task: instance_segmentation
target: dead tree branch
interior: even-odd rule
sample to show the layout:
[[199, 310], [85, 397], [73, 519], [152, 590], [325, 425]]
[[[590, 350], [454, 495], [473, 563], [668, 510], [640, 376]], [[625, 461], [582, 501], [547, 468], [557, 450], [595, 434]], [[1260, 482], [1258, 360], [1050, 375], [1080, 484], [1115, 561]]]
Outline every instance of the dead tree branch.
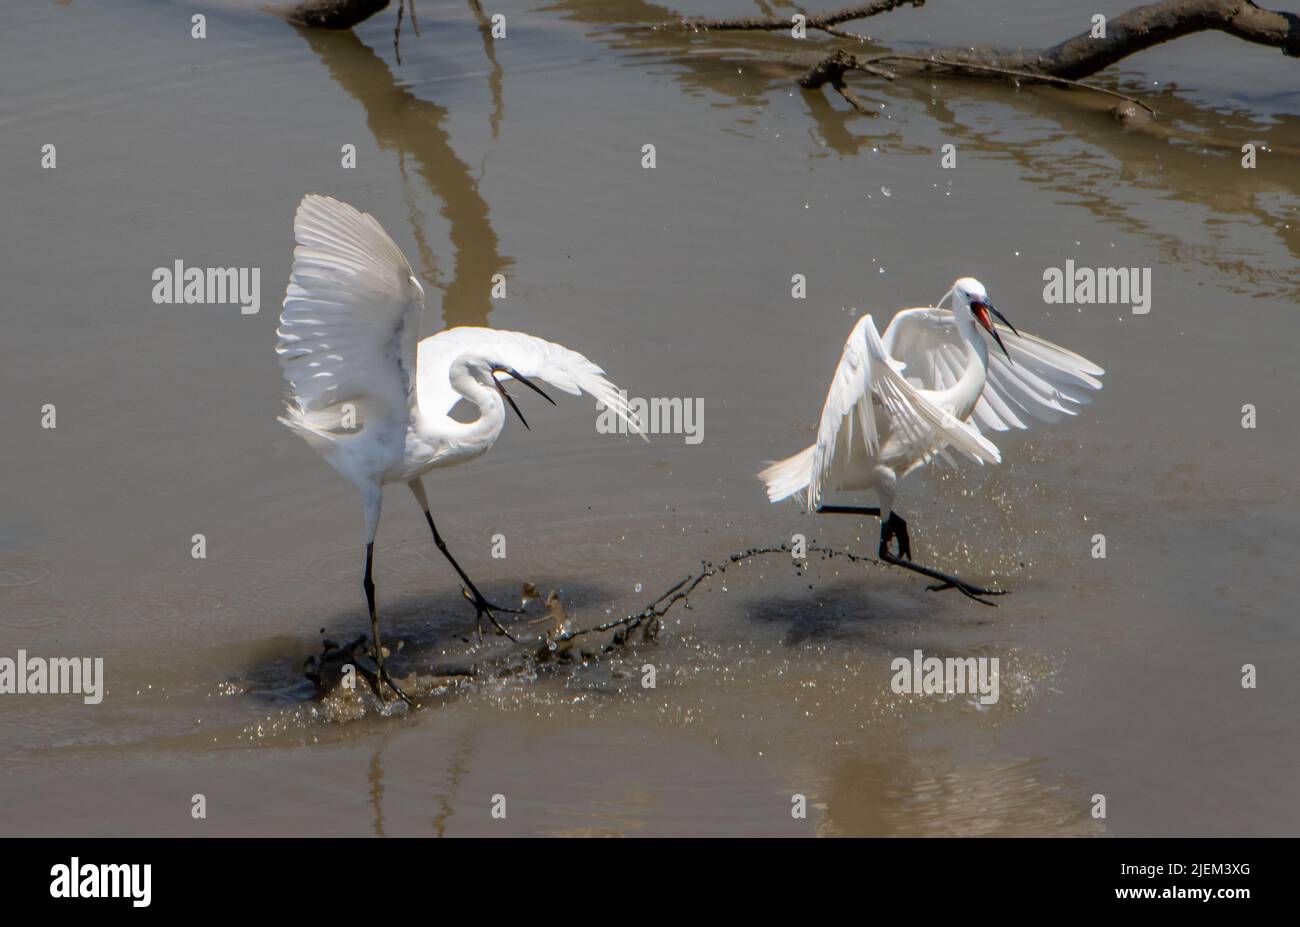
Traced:
[[[578, 654], [586, 662], [625, 652], [632, 643], [632, 632], [642, 628], [641, 641], [650, 642], [659, 637], [660, 620], [680, 602], [690, 608], [690, 596], [701, 584], [738, 563], [769, 555], [789, 556], [797, 569], [806, 569], [810, 555], [819, 554], [823, 560], [844, 559], [851, 563], [874, 563], [887, 567], [892, 565], [869, 556], [810, 543], [803, 559], [794, 559], [788, 542], [776, 547], [749, 547], [718, 563], [703, 559], [697, 572], [684, 577], [643, 609], [587, 628], [574, 628], [554, 592], [546, 599], [550, 614], [529, 622], [530, 627], [551, 620], [555, 625], [540, 636], [477, 660], [431, 667], [424, 671], [412, 671], [402, 682], [417, 698], [450, 691], [475, 679], [496, 679], [519, 675], [531, 666], [534, 670], [571, 662]], [[317, 694], [329, 694], [344, 682], [349, 667], [366, 682], [380, 699], [380, 683], [365, 633], [344, 645], [325, 639], [322, 653], [307, 659], [305, 675], [316, 686]], [[606, 644], [586, 647], [574, 643], [580, 637], [615, 631]], [[535, 585], [525, 584], [525, 593], [537, 598]], [[926, 586], [934, 591], [954, 587], [948, 585]]]
[[1300, 15], [1266, 10], [1249, 0], [1164, 0], [1135, 8], [1106, 21], [1105, 37], [1095, 38], [1087, 31], [1045, 49], [1002, 49], [991, 47], [957, 47], [933, 49], [914, 56], [917, 70], [958, 65], [974, 65], [1031, 73], [1037, 76], [1076, 80], [1096, 73], [1135, 53], [1194, 33], [1217, 30], [1254, 43], [1275, 47], [1292, 57], [1300, 56]]
[[1139, 102], [1109, 89], [1080, 83], [1080, 78], [1090, 76], [1133, 54], [1174, 39], [1204, 31], [1220, 31], [1257, 44], [1279, 48], [1286, 55], [1300, 58], [1300, 14], [1265, 10], [1249, 0], [1164, 0], [1135, 8], [1106, 22], [1105, 37], [1095, 38], [1087, 31], [1046, 49], [1002, 49], [989, 46], [936, 48], [917, 54], [883, 54], [860, 59], [838, 49], [817, 62], [799, 80], [801, 87], [816, 88], [828, 83], [838, 91], [847, 69], [878, 73], [878, 64], [887, 61], [896, 72], [921, 73], [939, 70], [977, 77], [1003, 78], [1085, 88]]
[[872, 116], [877, 114], [864, 108], [864, 104], [845, 87], [844, 72], [855, 69], [894, 81], [897, 75], [878, 66], [882, 62], [907, 62], [942, 68], [978, 76], [1001, 76], [1017, 81], [1083, 89], [1115, 97], [1142, 108], [1154, 116], [1155, 112], [1148, 104], [1126, 94], [1101, 86], [1060, 77], [967, 62], [941, 61], [916, 55], [884, 54], [862, 59], [838, 49], [807, 72], [798, 82], [805, 88], [814, 89], [828, 83], [859, 111]]
[[[877, 15], [907, 5], [918, 7], [924, 5], [925, 0], [875, 0], [870, 3], [860, 4], [836, 10], [812, 14], [806, 17], [806, 28], [841, 35], [848, 35], [833, 28], [842, 23]], [[793, 25], [791, 18], [770, 17], [754, 17], [731, 19], [712, 19], [700, 17], [687, 17], [676, 21], [660, 24], [656, 29], [675, 29], [701, 31], [738, 31], [743, 30], [776, 31], [790, 30]]]
[[[415, 671], [401, 681], [417, 698], [477, 679], [491, 679], [517, 675], [525, 665], [537, 668], [570, 662], [576, 652], [589, 661], [621, 653], [632, 643], [631, 633], [641, 627], [643, 642], [657, 640], [660, 619], [679, 603], [690, 609], [689, 597], [703, 581], [725, 572], [730, 566], [768, 555], [793, 556], [789, 544], [767, 547], [757, 547], [734, 553], [722, 562], [702, 561], [699, 570], [685, 577], [639, 611], [586, 628], [572, 629], [568, 618], [554, 593], [548, 599], [550, 614], [529, 624], [534, 625], [554, 618], [554, 627], [542, 635], [481, 659], [458, 664], [432, 667], [425, 671]], [[379, 698], [378, 674], [368, 662], [374, 660], [364, 633], [345, 645], [326, 639], [322, 654], [307, 659], [305, 676], [314, 684], [320, 696], [338, 688], [349, 666], [363, 678]], [[869, 563], [890, 566], [882, 561], [845, 550], [809, 544], [806, 555], [818, 554], [824, 559], [844, 559], [851, 563]], [[577, 638], [615, 631], [608, 643], [583, 647], [573, 643]], [[793, 561], [798, 569], [806, 569], [806, 558]], [[528, 583], [530, 595], [536, 588]]]
[[274, 10], [291, 22], [312, 27], [335, 29], [349, 29], [388, 7], [390, 0], [303, 0], [295, 6], [280, 8]]

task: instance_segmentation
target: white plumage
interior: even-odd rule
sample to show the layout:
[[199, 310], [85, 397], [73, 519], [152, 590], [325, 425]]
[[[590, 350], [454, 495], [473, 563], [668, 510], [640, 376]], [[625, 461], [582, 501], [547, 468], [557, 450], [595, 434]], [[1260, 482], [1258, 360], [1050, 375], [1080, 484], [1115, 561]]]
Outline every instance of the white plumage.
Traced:
[[[810, 511], [823, 510], [822, 498], [830, 491], [876, 491], [882, 523], [881, 555], [886, 557], [890, 536], [899, 535], [901, 555], [910, 558], [905, 523], [892, 511], [897, 479], [940, 456], [950, 461], [953, 450], [979, 463], [1000, 463], [1000, 450], [981, 432], [1028, 428], [1033, 420], [1052, 422], [1076, 412], [1100, 386], [1101, 368], [1081, 356], [1045, 340], [993, 322], [989, 312], [1001, 318], [977, 279], [961, 277], [943, 299], [952, 298], [954, 309], [918, 308], [899, 311], [881, 337], [870, 314], [862, 318], [851, 331], [827, 394], [815, 444], [786, 459], [771, 464], [759, 474], [772, 502], [799, 496]], [[977, 322], [995, 339], [1003, 354], [992, 353], [975, 327]], [[835, 511], [873, 512], [836, 506]]]
[[[807, 500], [810, 508], [816, 508], [826, 487], [841, 488], [845, 478], [862, 478], [854, 472], [861, 469], [869, 476], [874, 466], [915, 464], [949, 444], [981, 463], [984, 459], [1001, 460], [997, 448], [970, 425], [956, 418], [949, 402], [916, 385], [901, 373], [907, 366], [889, 355], [869, 314], [858, 322], [849, 336], [824, 406], [812, 458]], [[852, 453], [860, 443], [866, 454]], [[859, 430], [859, 442], [854, 442], [854, 426]]]
[[503, 365], [518, 371], [527, 377], [537, 377], [572, 395], [590, 394], [600, 403], [614, 409], [630, 422], [631, 414], [622, 393], [605, 377], [602, 369], [584, 356], [563, 346], [518, 332], [472, 327], [458, 327], [441, 332], [420, 342], [418, 350], [419, 375], [417, 379], [420, 405], [423, 410], [447, 413], [462, 398], [451, 385], [448, 372], [457, 357], [467, 352], [489, 351]]
[[[305, 195], [296, 213], [294, 262], [281, 316], [276, 349], [291, 393], [282, 422], [298, 433], [361, 491], [366, 515], [366, 586], [380, 675], [385, 678], [374, 606], [371, 567], [384, 483], [406, 482], [424, 509], [437, 544], [457, 570], [481, 617], [493, 611], [446, 549], [432, 519], [420, 477], [429, 470], [471, 460], [493, 447], [505, 422], [505, 403], [515, 404], [500, 381], [514, 379], [535, 390], [534, 377], [571, 394], [589, 393], [627, 422], [632, 431], [645, 437], [618, 389], [595, 363], [573, 350], [523, 333], [468, 327], [447, 330], [416, 343], [425, 294], [400, 249], [374, 218], [330, 197]], [[448, 414], [461, 398], [478, 407], [478, 418], [460, 423]]]
[[285, 377], [289, 381], [297, 410], [307, 414], [321, 412], [349, 400], [363, 401], [372, 415], [395, 418], [406, 415], [414, 369], [419, 318], [424, 293], [400, 250], [375, 219], [331, 198], [309, 195], [303, 198], [294, 219], [296, 241], [292, 271], [283, 305], [276, 348]]
[[[989, 351], [986, 382], [973, 411], [973, 419], [982, 430], [1028, 429], [1035, 420], [1048, 423], [1060, 421], [1064, 416], [1077, 414], [1080, 407], [1091, 402], [1090, 393], [1101, 389], [1099, 378], [1105, 370], [1075, 352], [1028, 333], [1020, 332], [1003, 340], [1007, 355]], [[900, 310], [887, 329], [883, 341], [888, 354], [905, 364], [907, 378], [920, 388], [937, 391], [953, 387], [959, 378], [963, 367], [963, 346], [953, 310], [934, 308]]]

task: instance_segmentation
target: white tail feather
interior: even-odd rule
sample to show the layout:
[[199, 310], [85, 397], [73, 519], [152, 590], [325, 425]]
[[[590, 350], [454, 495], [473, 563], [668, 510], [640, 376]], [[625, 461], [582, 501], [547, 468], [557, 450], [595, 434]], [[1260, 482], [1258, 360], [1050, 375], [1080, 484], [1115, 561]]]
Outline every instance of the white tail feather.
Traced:
[[769, 501], [777, 502], [803, 492], [812, 481], [814, 446], [810, 446], [786, 459], [770, 463], [757, 477], [765, 483]]

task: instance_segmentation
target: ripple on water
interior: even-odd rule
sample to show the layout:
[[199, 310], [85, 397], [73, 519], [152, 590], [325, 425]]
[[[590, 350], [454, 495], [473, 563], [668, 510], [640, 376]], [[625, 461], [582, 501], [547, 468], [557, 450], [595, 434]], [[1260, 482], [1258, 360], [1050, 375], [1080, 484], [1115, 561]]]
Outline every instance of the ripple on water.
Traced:
[[46, 599], [24, 599], [10, 603], [5, 603], [0, 609], [0, 626], [22, 631], [28, 631], [53, 627], [67, 622], [73, 612], [61, 603]]
[[162, 595], [146, 595], [130, 593], [116, 593], [87, 600], [78, 607], [79, 620], [104, 628], [115, 629], [138, 628], [144, 629], [183, 622], [193, 613], [195, 596], [182, 593], [173, 593]]
[[54, 573], [53, 567], [45, 561], [19, 556], [0, 560], [0, 588], [31, 586], [48, 580]]
[[192, 584], [201, 584], [223, 590], [235, 588], [242, 588], [255, 583], [267, 582], [283, 575], [286, 568], [286, 563], [265, 558], [233, 557], [220, 559], [200, 560], [180, 573], [182, 580]]

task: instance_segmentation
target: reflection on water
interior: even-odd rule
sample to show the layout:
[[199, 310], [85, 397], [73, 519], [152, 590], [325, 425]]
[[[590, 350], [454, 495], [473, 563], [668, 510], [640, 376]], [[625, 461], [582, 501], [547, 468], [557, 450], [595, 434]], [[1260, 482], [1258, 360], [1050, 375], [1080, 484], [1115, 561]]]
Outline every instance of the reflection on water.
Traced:
[[[923, 110], [949, 141], [975, 156], [1015, 160], [1025, 181], [1059, 194], [1058, 203], [1088, 212], [1156, 241], [1171, 262], [1194, 261], [1211, 265], [1243, 295], [1300, 299], [1300, 284], [1288, 267], [1264, 266], [1258, 249], [1243, 248], [1235, 236], [1241, 218], [1273, 234], [1292, 259], [1300, 259], [1300, 226], [1294, 206], [1300, 194], [1300, 116], [1287, 112], [1264, 115], [1240, 102], [1201, 107], [1170, 86], [1139, 80], [1124, 72], [1143, 60], [1137, 55], [1089, 82], [1139, 97], [1159, 112], [1158, 132], [1173, 138], [1155, 144], [1148, 133], [1120, 129], [1112, 112], [1113, 98], [1040, 86], [1016, 88], [961, 78], [907, 78], [889, 82], [858, 75], [852, 84], [857, 95], [880, 108], [880, 118], [866, 118], [825, 90], [797, 90], [793, 80], [837, 43], [817, 37], [796, 43], [779, 32], [697, 32], [649, 28], [681, 16], [677, 9], [633, 0], [594, 4], [579, 0], [563, 0], [552, 7], [571, 19], [593, 27], [587, 35], [629, 54], [629, 66], [670, 65], [672, 77], [687, 95], [709, 98], [714, 106], [735, 110], [762, 110], [776, 93], [800, 93], [821, 144], [843, 158], [878, 151], [933, 157], [937, 147], [918, 144], [915, 119], [899, 110]], [[1168, 210], [1149, 217], [1134, 209], [1125, 189], [1142, 194], [1153, 185], [1213, 227], [1205, 240], [1194, 240], [1200, 222], [1169, 222]], [[1256, 144], [1268, 169], [1243, 169], [1239, 160], [1243, 142]], [[871, 41], [851, 44], [854, 51], [869, 55], [899, 49]], [[996, 121], [967, 111], [989, 102], [1002, 109]], [[1249, 95], [1281, 106], [1295, 94]], [[1023, 128], [1009, 130], [1006, 110], [1015, 111]], [[742, 126], [752, 120], [738, 113], [732, 119]]]
[[1105, 826], [1091, 817], [1086, 794], [1077, 783], [1064, 783], [1045, 773], [1042, 761], [1027, 760], [1006, 765], [954, 766], [950, 757], [898, 743], [896, 752], [856, 758], [837, 764], [831, 772], [817, 833], [829, 836], [1000, 836], [1031, 835], [1048, 836], [1101, 835]]
[[490, 66], [489, 84], [492, 100], [492, 108], [490, 119], [493, 140], [499, 138], [501, 122], [504, 112], [504, 102], [503, 87], [504, 71], [497, 57], [491, 19], [484, 10], [480, 0], [470, 0], [470, 4], [475, 16], [483, 42], [485, 56]]
[[369, 765], [367, 778], [370, 785], [370, 803], [373, 810], [373, 836], [381, 837], [385, 836], [383, 810], [383, 769], [381, 760], [384, 747], [388, 738], [382, 734], [374, 738], [375, 742]]
[[475, 729], [471, 727], [462, 727], [455, 735], [455, 746], [445, 756], [447, 768], [445, 787], [437, 792], [438, 810], [431, 823], [432, 830], [439, 837], [446, 836], [448, 825], [460, 803], [461, 785], [470, 767], [470, 761], [476, 737]]
[[[488, 206], [468, 165], [456, 153], [445, 125], [448, 113], [443, 107], [419, 97], [398, 82], [387, 63], [350, 31], [338, 32], [297, 28], [328, 68], [331, 77], [366, 108], [368, 126], [381, 148], [396, 152], [422, 275], [443, 291], [443, 327], [486, 325], [492, 306], [490, 282], [493, 275], [505, 272], [514, 262], [499, 253], [499, 239], [491, 224]], [[422, 191], [412, 188], [407, 163], [413, 162], [414, 171], [440, 205], [439, 212], [448, 220], [454, 253], [452, 278], [446, 281], [424, 233]], [[494, 105], [492, 120], [495, 133], [504, 109], [500, 67], [495, 62], [490, 35], [485, 35], [485, 47], [494, 67], [490, 79]]]

